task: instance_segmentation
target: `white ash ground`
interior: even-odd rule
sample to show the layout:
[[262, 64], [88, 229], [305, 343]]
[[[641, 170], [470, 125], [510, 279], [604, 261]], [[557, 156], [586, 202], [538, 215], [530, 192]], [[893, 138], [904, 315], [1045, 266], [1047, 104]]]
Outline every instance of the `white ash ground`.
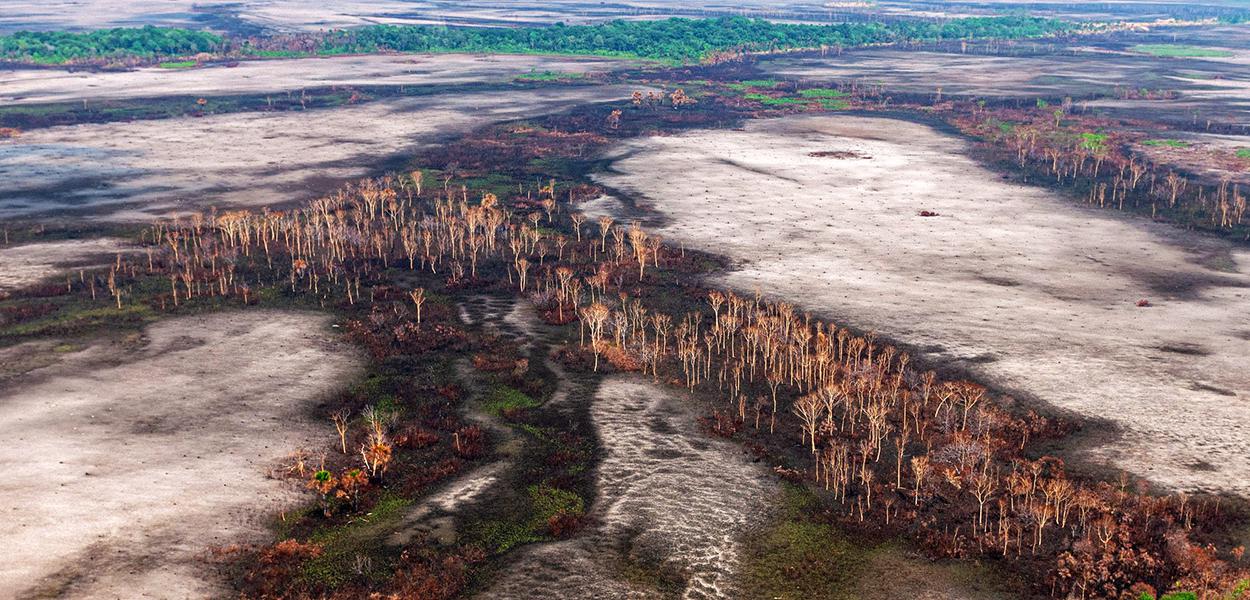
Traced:
[[741, 540], [748, 530], [763, 524], [776, 495], [775, 485], [764, 468], [747, 460], [737, 443], [707, 437], [697, 426], [691, 399], [669, 388], [635, 376], [612, 375], [604, 379], [593, 399], [590, 413], [605, 452], [596, 473], [597, 497], [590, 516], [594, 528], [571, 540], [527, 547], [508, 571], [480, 597], [485, 598], [669, 598], [663, 591], [626, 580], [624, 571], [631, 565], [676, 583], [682, 598], [736, 598], [734, 580], [742, 561]]
[[505, 82], [530, 72], [600, 73], [630, 65], [634, 62], [603, 59], [523, 55], [440, 54], [436, 55], [405, 54], [401, 55], [369, 55], [241, 61], [236, 66], [214, 65], [191, 69], [143, 68], [127, 71], [96, 71], [53, 69], [0, 69], [0, 105], [76, 102], [96, 103], [109, 100], [179, 96], [208, 96], [294, 93], [297, 97], [303, 89], [342, 86], [456, 85]]
[[324, 110], [238, 113], [203, 117], [57, 127], [29, 131], [15, 139], [0, 142], [0, 179], [10, 183], [0, 194], [0, 219], [67, 211], [86, 211], [104, 220], [141, 221], [204, 210], [255, 207], [298, 201], [332, 191], [336, 184], [370, 174], [386, 157], [426, 147], [446, 136], [495, 122], [555, 112], [583, 103], [627, 98], [634, 87], [611, 85], [505, 91], [382, 100]]
[[63, 276], [65, 272], [77, 269], [88, 269], [101, 266], [113, 260], [117, 254], [131, 251], [121, 240], [110, 238], [40, 242], [4, 247], [0, 246], [0, 293], [22, 288], [44, 281], [48, 281], [54, 276]]
[[[762, 289], [767, 295], [919, 347], [936, 359], [967, 366], [977, 377], [1067, 410], [1112, 421], [1126, 430], [1122, 437], [1085, 455], [1174, 488], [1250, 493], [1250, 373], [1244, 367], [1250, 348], [1250, 252], [1113, 212], [1084, 208], [1045, 189], [1009, 183], [968, 158], [966, 142], [919, 124], [882, 118], [823, 116], [751, 122], [744, 131], [707, 131], [628, 142], [614, 154], [621, 158], [596, 178], [659, 212], [666, 219], [657, 232], [667, 240], [725, 255], [739, 264], [718, 283], [748, 293]], [[853, 151], [872, 158], [843, 160], [808, 156], [817, 151]], [[937, 211], [941, 217], [919, 217], [919, 210]], [[1134, 306], [1143, 297], [1154, 303], [1149, 309]]]
[[9, 557], [0, 566], [0, 596], [117, 597], [135, 598], [206, 597], [230, 594], [209, 570], [209, 548], [267, 541], [269, 518], [304, 501], [304, 495], [270, 474], [294, 448], [323, 448], [336, 437], [328, 422], [312, 421], [310, 407], [360, 369], [356, 355], [329, 338], [327, 316], [264, 310], [169, 319], [152, 325], [143, 333], [147, 344], [136, 350], [102, 342], [63, 356], [54, 364], [10, 378], [0, 396], [0, 429], [7, 433], [0, 450], [0, 466], [6, 474], [0, 488], [7, 500], [6, 521], [0, 540]]

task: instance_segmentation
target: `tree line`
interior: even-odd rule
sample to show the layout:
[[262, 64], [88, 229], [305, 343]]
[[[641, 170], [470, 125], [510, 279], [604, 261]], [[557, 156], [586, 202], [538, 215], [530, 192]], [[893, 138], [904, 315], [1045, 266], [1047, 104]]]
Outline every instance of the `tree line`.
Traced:
[[103, 30], [84, 33], [52, 32], [22, 32], [0, 37], [0, 59], [49, 64], [189, 56], [206, 52], [222, 57], [251, 57], [350, 54], [381, 52], [455, 52], [569, 54], [655, 59], [673, 62], [696, 62], [720, 52], [762, 52], [891, 43], [967, 39], [1020, 39], [1066, 34], [1076, 31], [1079, 25], [1059, 20], [1021, 16], [955, 18], [946, 21], [924, 20], [824, 25], [787, 24], [740, 17], [704, 19], [673, 18], [654, 21], [614, 21], [596, 25], [501, 28], [471, 27], [376, 25], [311, 33], [233, 38], [184, 29], [151, 27]]
[[22, 31], [0, 37], [0, 60], [4, 60], [48, 64], [58, 64], [111, 59], [155, 59], [218, 52], [226, 50], [226, 38], [210, 32], [185, 29], [146, 26], [141, 28], [114, 28], [81, 33], [53, 31]]

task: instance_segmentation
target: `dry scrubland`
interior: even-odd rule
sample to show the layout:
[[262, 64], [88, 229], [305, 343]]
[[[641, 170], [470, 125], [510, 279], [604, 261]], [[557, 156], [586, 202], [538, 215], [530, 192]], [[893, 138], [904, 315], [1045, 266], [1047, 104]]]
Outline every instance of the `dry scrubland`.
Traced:
[[309, 198], [333, 189], [340, 182], [369, 174], [388, 156], [408, 152], [450, 135], [495, 122], [553, 112], [581, 103], [627, 98], [633, 87], [609, 85], [501, 91], [383, 100], [322, 110], [242, 113], [160, 120], [55, 127], [30, 131], [13, 140], [0, 142], [0, 179], [10, 183], [0, 193], [0, 219], [68, 210], [88, 212], [113, 221], [139, 221], [210, 208], [257, 207]]
[[144, 68], [128, 71], [73, 71], [57, 69], [38, 69], [0, 70], [0, 104], [17, 104], [75, 102], [186, 95], [205, 96], [298, 92], [306, 88], [341, 86], [459, 85], [475, 83], [507, 82], [517, 76], [533, 71], [572, 73], [604, 72], [629, 64], [623, 61], [537, 56], [500, 56], [448, 54], [444, 55], [373, 55], [243, 61], [232, 67], [221, 64], [189, 69]]
[[[0, 466], [6, 474], [0, 489], [9, 502], [0, 542], [9, 554], [0, 571], [0, 596], [125, 597], [201, 597], [225, 592], [208, 570], [210, 547], [267, 540], [269, 517], [304, 500], [304, 496], [268, 474], [291, 449], [324, 447], [335, 435], [329, 424], [312, 418], [311, 408], [318, 398], [354, 375], [358, 367], [354, 353], [330, 338], [325, 315], [254, 310], [165, 320], [148, 327], [141, 340], [95, 343], [83, 349], [70, 348], [54, 364], [11, 378], [0, 395], [0, 426], [8, 435], [0, 451]], [[33, 346], [6, 351], [32, 352]]]
[[[966, 142], [918, 124], [892, 119], [838, 116], [752, 122], [744, 131], [708, 131], [628, 142], [598, 180], [657, 210], [664, 218], [657, 232], [668, 240], [726, 255], [739, 263], [720, 283], [747, 292], [755, 290], [915, 345], [932, 358], [968, 367], [975, 374], [1014, 392], [1087, 416], [1108, 419], [1126, 430], [1120, 439], [1090, 451], [1093, 458], [1177, 488], [1250, 492], [1246, 356], [1250, 354], [1250, 252], [1140, 221], [1083, 209], [1047, 190], [1008, 183], [966, 157]], [[810, 152], [849, 151], [871, 158], [811, 157]], [[939, 212], [940, 217], [918, 217], [921, 209]], [[1135, 307], [1139, 298], [1148, 298], [1155, 306]], [[610, 201], [591, 210], [613, 211]]]

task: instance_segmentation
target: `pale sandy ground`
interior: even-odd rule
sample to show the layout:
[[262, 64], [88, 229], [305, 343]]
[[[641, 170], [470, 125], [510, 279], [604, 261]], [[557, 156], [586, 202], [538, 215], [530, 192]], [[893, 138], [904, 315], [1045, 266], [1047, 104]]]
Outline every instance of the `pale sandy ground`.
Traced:
[[310, 406], [358, 370], [359, 359], [328, 336], [328, 317], [312, 314], [257, 310], [163, 320], [147, 328], [141, 349], [102, 342], [11, 379], [0, 393], [0, 467], [6, 474], [0, 487], [5, 500], [5, 525], [0, 534], [7, 558], [0, 565], [0, 597], [51, 595], [79, 598], [175, 598], [229, 595], [209, 569], [209, 548], [266, 540], [268, 518], [301, 501], [304, 495], [269, 475], [294, 448], [321, 448], [335, 438], [329, 424], [309, 420]]
[[605, 378], [592, 399], [591, 416], [605, 453], [596, 473], [597, 499], [590, 514], [594, 528], [571, 540], [531, 546], [521, 551], [516, 563], [482, 594], [480, 598], [586, 598], [609, 599], [669, 597], [636, 581], [627, 581], [623, 570], [630, 565], [685, 583], [681, 587], [682, 598], [736, 598], [734, 579], [741, 564], [741, 539], [750, 529], [763, 523], [776, 492], [770, 477], [761, 465], [750, 463], [736, 443], [708, 437], [698, 429], [691, 400], [670, 387], [651, 383], [647, 378], [617, 375]]
[[130, 71], [77, 71], [58, 69], [0, 69], [0, 105], [111, 100], [169, 96], [211, 96], [295, 92], [309, 88], [345, 86], [459, 85], [463, 84], [505, 82], [529, 72], [593, 73], [610, 71], [633, 63], [626, 61], [565, 57], [495, 55], [442, 54], [438, 55], [378, 55], [244, 61], [233, 67], [214, 65], [190, 69], [143, 68]]
[[41, 242], [5, 247], [0, 247], [0, 292], [28, 286], [75, 268], [90, 268], [106, 264], [118, 253], [128, 251], [120, 240], [109, 238], [92, 238], [94, 239]]
[[309, 198], [332, 190], [338, 183], [372, 173], [388, 156], [411, 152], [450, 135], [494, 122], [558, 111], [582, 103], [627, 98], [634, 87], [610, 85], [535, 89], [382, 100], [324, 110], [242, 113], [190, 118], [56, 127], [30, 131], [15, 139], [0, 142], [0, 180], [7, 182], [0, 192], [0, 218], [85, 209], [102, 218], [117, 221], [139, 221], [210, 208], [255, 207]]
[[[1083, 455], [1176, 488], [1250, 492], [1250, 376], [1244, 366], [1250, 350], [1250, 252], [1117, 214], [1082, 208], [1043, 189], [1008, 183], [966, 157], [967, 143], [922, 125], [882, 118], [822, 116], [751, 122], [744, 131], [711, 131], [633, 141], [621, 148], [611, 170], [596, 177], [666, 217], [658, 232], [667, 240], [725, 255], [740, 263], [717, 282], [748, 293], [760, 288], [768, 295], [923, 348], [935, 359], [962, 364], [987, 381], [1067, 410], [1112, 421], [1126, 430], [1118, 440]], [[808, 157], [809, 152], [830, 150], [858, 151], [873, 158], [853, 160]], [[916, 216], [921, 208], [942, 213], [934, 219]], [[1153, 308], [1135, 308], [1138, 298], [1150, 298]]]

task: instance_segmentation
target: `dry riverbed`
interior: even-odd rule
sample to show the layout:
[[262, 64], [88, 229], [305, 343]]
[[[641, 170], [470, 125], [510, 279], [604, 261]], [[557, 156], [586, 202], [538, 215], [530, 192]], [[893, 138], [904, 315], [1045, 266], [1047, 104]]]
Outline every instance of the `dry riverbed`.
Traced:
[[708, 437], [698, 429], [691, 399], [637, 376], [608, 376], [593, 395], [590, 413], [603, 447], [603, 458], [596, 472], [597, 499], [590, 514], [594, 528], [574, 539], [529, 547], [481, 598], [658, 598], [675, 593], [684, 598], [736, 598], [735, 578], [742, 561], [740, 542], [750, 528], [762, 525], [776, 496], [775, 484], [761, 465], [752, 464], [735, 443]]
[[[1125, 435], [1081, 455], [1175, 488], [1250, 493], [1250, 375], [1244, 367], [1250, 348], [1250, 252], [1123, 215], [1081, 207], [1049, 190], [1007, 182], [967, 157], [967, 142], [924, 125], [885, 118], [821, 116], [751, 122], [743, 131], [708, 131], [631, 141], [617, 151], [611, 169], [596, 178], [663, 216], [656, 231], [669, 241], [728, 256], [739, 264], [718, 282], [747, 294], [759, 289], [771, 297], [912, 344], [933, 359], [967, 367], [972, 373], [1019, 395], [1120, 425]], [[590, 212], [620, 212], [606, 199]], [[851, 158], [811, 155], [841, 151]], [[920, 210], [937, 211], [938, 217], [920, 217]], [[1144, 297], [1152, 307], [1135, 306]]]
[[6, 474], [0, 490], [7, 500], [6, 521], [0, 540], [9, 556], [0, 567], [0, 597], [165, 598], [229, 595], [211, 569], [210, 549], [267, 540], [270, 517], [301, 502], [303, 494], [270, 474], [295, 447], [321, 448], [335, 438], [328, 422], [313, 421], [310, 409], [321, 397], [354, 375], [359, 367], [354, 352], [331, 339], [326, 315], [253, 310], [165, 320], [147, 327], [141, 338], [51, 349], [39, 344], [24, 345], [23, 352], [59, 352], [45, 367], [6, 376], [0, 395], [0, 427], [7, 435], [0, 449], [0, 466]]

